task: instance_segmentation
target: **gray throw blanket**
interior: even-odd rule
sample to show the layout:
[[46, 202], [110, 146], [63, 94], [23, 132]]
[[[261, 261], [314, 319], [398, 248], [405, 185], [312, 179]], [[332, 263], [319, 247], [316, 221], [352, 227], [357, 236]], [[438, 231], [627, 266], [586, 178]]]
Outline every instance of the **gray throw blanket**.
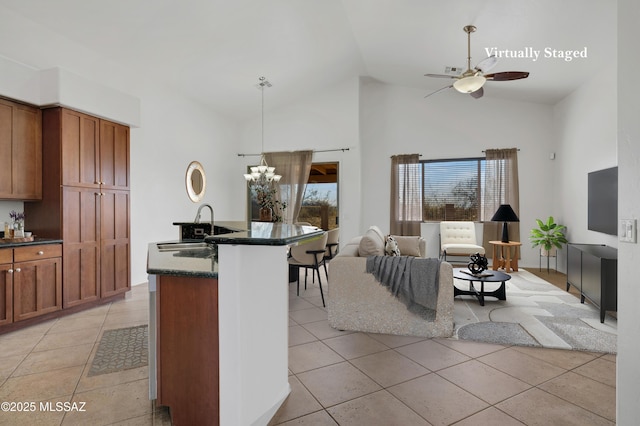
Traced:
[[410, 311], [421, 311], [420, 307], [435, 311], [437, 303], [440, 260], [433, 258], [418, 258], [410, 256], [368, 256], [366, 264], [366, 272], [371, 274], [395, 296], [406, 305]]

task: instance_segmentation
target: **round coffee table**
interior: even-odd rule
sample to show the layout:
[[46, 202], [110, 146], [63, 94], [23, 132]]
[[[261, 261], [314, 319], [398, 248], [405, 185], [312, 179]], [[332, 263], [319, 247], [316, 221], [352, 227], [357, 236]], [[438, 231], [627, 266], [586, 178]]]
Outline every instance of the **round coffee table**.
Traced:
[[[505, 273], [498, 271], [491, 271], [487, 270], [480, 274], [472, 275], [467, 268], [454, 268], [453, 277], [457, 279], [464, 280], [469, 282], [469, 290], [461, 290], [454, 285], [454, 297], [458, 295], [469, 295], [476, 296], [481, 306], [484, 306], [484, 296], [490, 296], [495, 297], [499, 300], [506, 300], [506, 289], [505, 282], [509, 280], [511, 276]], [[500, 286], [497, 290], [489, 292], [485, 292], [484, 287], [484, 282], [501, 282]], [[475, 287], [474, 282], [480, 282], [480, 290]]]

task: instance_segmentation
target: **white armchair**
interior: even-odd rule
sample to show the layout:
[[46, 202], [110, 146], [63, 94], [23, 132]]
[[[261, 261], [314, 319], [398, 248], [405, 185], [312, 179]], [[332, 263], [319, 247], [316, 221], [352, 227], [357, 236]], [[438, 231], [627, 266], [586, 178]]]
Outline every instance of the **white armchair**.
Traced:
[[444, 221], [440, 223], [440, 257], [446, 261], [448, 255], [460, 256], [465, 255], [471, 255], [476, 253], [485, 254], [485, 248], [477, 244], [475, 225], [473, 222], [459, 221]]

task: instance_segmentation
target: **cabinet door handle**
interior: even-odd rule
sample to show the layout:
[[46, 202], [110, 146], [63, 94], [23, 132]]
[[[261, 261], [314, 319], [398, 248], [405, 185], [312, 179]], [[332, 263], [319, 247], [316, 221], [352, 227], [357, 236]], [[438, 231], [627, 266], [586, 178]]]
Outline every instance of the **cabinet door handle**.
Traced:
[[16, 267], [15, 272], [21, 272], [21, 268], [17, 268]]
[[44, 252], [42, 251], [38, 251], [37, 254], [40, 255], [44, 255]]
[[7, 272], [11, 274], [15, 272], [14, 271], [13, 269], [8, 269]]

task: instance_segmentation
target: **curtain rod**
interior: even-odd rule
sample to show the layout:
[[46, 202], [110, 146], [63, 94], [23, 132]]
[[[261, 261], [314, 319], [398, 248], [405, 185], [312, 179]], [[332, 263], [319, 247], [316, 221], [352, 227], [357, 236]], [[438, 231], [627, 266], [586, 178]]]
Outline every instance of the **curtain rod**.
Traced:
[[[330, 152], [341, 151], [343, 152], [348, 151], [351, 149], [349, 148], [340, 148], [338, 149], [316, 150], [313, 150], [314, 153], [319, 152]], [[247, 154], [239, 153], [236, 155], [240, 157], [255, 156], [259, 156], [263, 155], [261, 153], [257, 154]]]
[[[480, 152], [485, 153], [486, 153], [486, 150], [483, 150]], [[517, 151], [520, 151], [520, 148], [516, 148]]]

